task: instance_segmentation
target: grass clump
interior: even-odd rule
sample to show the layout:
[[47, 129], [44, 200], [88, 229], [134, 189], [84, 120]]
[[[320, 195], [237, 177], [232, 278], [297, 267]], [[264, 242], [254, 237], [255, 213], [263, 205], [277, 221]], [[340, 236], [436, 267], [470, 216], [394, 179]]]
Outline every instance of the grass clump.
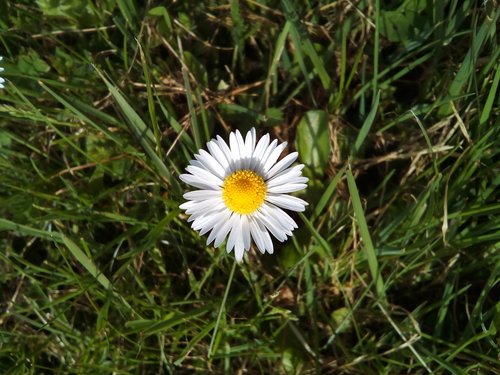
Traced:
[[[5, 89], [0, 91], [0, 276], [2, 286], [0, 317], [0, 372], [8, 374], [41, 373], [182, 373], [393, 374], [402, 373], [486, 374], [498, 372], [498, 329], [500, 306], [494, 292], [499, 280], [500, 219], [499, 188], [500, 127], [498, 115], [499, 51], [496, 27], [500, 13], [495, 1], [422, 0], [330, 2], [323, 1], [137, 2], [123, 0], [50, 2], [21, 0], [0, 3], [0, 41]], [[253, 127], [289, 143], [289, 150], [298, 150], [310, 182], [303, 196], [310, 204], [306, 213], [294, 216], [300, 227], [289, 242], [277, 244], [273, 257], [250, 253], [245, 263], [234, 266], [234, 256], [208, 246], [189, 226], [179, 208], [185, 187], [177, 178], [194, 154], [212, 136]]]

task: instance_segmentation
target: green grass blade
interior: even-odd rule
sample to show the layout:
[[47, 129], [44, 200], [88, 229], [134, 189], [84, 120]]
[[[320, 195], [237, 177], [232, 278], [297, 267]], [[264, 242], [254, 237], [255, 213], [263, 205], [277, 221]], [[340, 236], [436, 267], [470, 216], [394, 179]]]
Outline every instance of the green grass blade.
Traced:
[[100, 283], [106, 290], [111, 290], [112, 285], [108, 278], [102, 273], [91, 259], [72, 241], [67, 237], [65, 235], [61, 235], [61, 239], [64, 244], [79, 263]]
[[89, 124], [97, 130], [104, 133], [108, 138], [112, 140], [119, 145], [121, 145], [121, 143], [106, 127], [98, 125], [82, 112], [73, 105], [67, 100], [44, 84], [43, 82], [40, 82], [40, 85], [51, 95], [58, 101], [62, 104], [72, 112], [80, 119], [85, 123]]
[[18, 233], [24, 236], [30, 236], [43, 239], [50, 240], [57, 242], [63, 242], [61, 235], [59, 233], [42, 230], [34, 228], [24, 225], [16, 223], [6, 219], [0, 218], [0, 231], [10, 231]]
[[436, 160], [436, 156], [434, 152], [433, 151], [433, 147], [428, 133], [418, 117], [411, 111], [422, 133], [429, 151], [429, 155], [431, 155], [433, 162], [433, 164], [434, 172], [437, 178], [440, 175], [437, 164]]
[[[201, 131], [199, 126], [198, 119], [196, 111], [193, 100], [194, 96], [191, 85], [187, 68], [185, 64], [183, 63], [181, 68], [184, 85], [186, 92], [186, 99], [188, 106], [191, 122], [191, 130], [192, 128], [195, 144], [197, 149], [201, 149], [202, 147]], [[182, 45], [181, 40], [178, 36], [177, 42], [180, 53], [180, 57], [184, 59]]]
[[[496, 28], [497, 20], [500, 15], [500, 11], [497, 10], [491, 19], [485, 19], [485, 20], [477, 32], [473, 36], [472, 44], [460, 67], [460, 68], [450, 86], [448, 93], [448, 97], [451, 101], [458, 97], [459, 97], [464, 87], [469, 84], [475, 70], [477, 60], [482, 47], [485, 42], [487, 37], [491, 32], [491, 28]], [[449, 104], [440, 108], [439, 115], [449, 115], [452, 111], [451, 107]]]
[[343, 166], [336, 174], [335, 177], [331, 180], [318, 202], [315, 206], [313, 214], [311, 220], [313, 223], [315, 219], [319, 217], [328, 203], [331, 199], [336, 188], [338, 184], [341, 180], [344, 175], [347, 166]]
[[283, 52], [285, 48], [285, 44], [290, 31], [291, 23], [287, 21], [284, 26], [279, 35], [276, 41], [270, 67], [269, 67], [264, 87], [265, 99], [265, 104], [266, 108], [269, 106], [270, 88], [273, 78], [277, 73], [277, 68]]
[[315, 228], [312, 223], [303, 213], [299, 213], [299, 215], [306, 225], [306, 226], [313, 236], [318, 242], [318, 243], [324, 252], [324, 254], [323, 255], [331, 259], [332, 259], [332, 249], [328, 242], [324, 239], [324, 238]]
[[148, 101], [148, 107], [151, 123], [153, 128], [153, 132], [156, 144], [156, 151], [159, 156], [161, 153], [161, 136], [156, 114], [153, 94], [151, 78], [151, 73], [148, 66], [148, 62], [145, 55], [141, 45], [138, 40], [137, 43], [141, 59], [145, 81], [146, 88]]
[[215, 324], [214, 329], [208, 350], [208, 354], [207, 355], [209, 359], [212, 355], [214, 350], [214, 346], [217, 336], [222, 315], [225, 310], [226, 303], [229, 293], [230, 287], [232, 283], [236, 268], [237, 262], [233, 260], [233, 265], [227, 283], [223, 298], [220, 305], [219, 310]]
[[371, 109], [362, 126], [354, 144], [352, 155], [358, 155], [372, 126], [376, 115], [379, 108], [380, 96], [380, 90], [374, 98]]
[[158, 156], [154, 150], [152, 145], [155, 145], [155, 137], [141, 118], [134, 110], [115, 86], [110, 83], [101, 72], [97, 70], [101, 78], [105, 83], [108, 89], [117, 102], [124, 115], [130, 130], [134, 136], [139, 142], [151, 160], [160, 175], [168, 181], [171, 180], [171, 174], [163, 162]]
[[[322, 83], [324, 89], [329, 89], [331, 85], [331, 79], [322, 60], [317, 53], [312, 43], [307, 34], [307, 32], [303, 27], [299, 20], [299, 17], [291, 2], [288, 0], [281, 0], [286, 19], [291, 22], [291, 35], [298, 53], [303, 49], [304, 54], [309, 57]], [[305, 74], [306, 80], [307, 78], [307, 74]]]
[[479, 122], [480, 126], [484, 125], [488, 120], [490, 116], [495, 98], [496, 97], [500, 79], [500, 64], [497, 64], [495, 74], [485, 103], [480, 117]]
[[350, 169], [346, 169], [346, 175], [348, 186], [352, 201], [352, 204], [356, 218], [356, 220], [363, 242], [365, 255], [368, 261], [370, 272], [375, 283], [376, 292], [378, 297], [384, 302], [386, 297], [384, 281], [380, 272], [378, 260], [376, 251], [372, 241], [369, 229], [366, 220], [356, 183]]
[[372, 83], [373, 97], [379, 96], [379, 89], [378, 91], [379, 79], [378, 75], [379, 73], [379, 67], [380, 45], [380, 28], [381, 24], [380, 13], [380, 0], [375, 0], [375, 31], [374, 40], [373, 63], [373, 76]]

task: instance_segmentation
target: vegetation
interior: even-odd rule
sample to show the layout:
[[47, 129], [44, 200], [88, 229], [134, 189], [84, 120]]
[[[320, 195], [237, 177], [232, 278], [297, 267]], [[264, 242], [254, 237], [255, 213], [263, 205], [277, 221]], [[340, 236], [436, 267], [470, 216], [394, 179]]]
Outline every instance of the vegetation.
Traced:
[[[497, 292], [500, 273], [500, 135], [498, 86], [500, 78], [497, 26], [500, 13], [497, 0], [358, 0], [328, 1], [296, 0], [167, 1], [99, 0], [8, 0], [0, 2], [0, 51], [6, 87], [0, 91], [0, 370], [2, 374], [51, 373], [108, 374], [214, 373], [219, 374], [487, 374], [499, 372], [498, 348], [500, 311]], [[194, 233], [179, 206], [188, 187], [177, 179], [195, 153], [217, 134], [225, 138], [230, 130], [252, 128], [289, 143], [287, 152], [298, 150], [310, 187], [299, 196], [310, 203], [305, 214], [293, 215], [299, 226], [291, 240], [275, 244], [275, 255], [262, 255], [253, 249], [242, 264], [235, 264], [234, 254], [205, 245], [206, 237]]]

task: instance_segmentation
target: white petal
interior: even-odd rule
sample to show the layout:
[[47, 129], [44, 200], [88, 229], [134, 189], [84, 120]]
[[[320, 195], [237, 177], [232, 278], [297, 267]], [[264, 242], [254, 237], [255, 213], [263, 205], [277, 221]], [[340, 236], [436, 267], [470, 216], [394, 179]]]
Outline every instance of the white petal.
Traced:
[[220, 186], [222, 186], [223, 182], [223, 180], [206, 170], [198, 166], [192, 165], [186, 167], [186, 170], [193, 175], [213, 184]]
[[198, 203], [194, 201], [188, 201], [186, 202], [185, 202], [178, 207], [182, 209], [185, 210], [196, 205]]
[[251, 130], [247, 132], [245, 139], [244, 145], [240, 147], [240, 151], [243, 147], [244, 152], [242, 152], [243, 164], [243, 168], [246, 169], [252, 169], [253, 162], [253, 158], [252, 157], [255, 146], [256, 137], [255, 130], [253, 127]]
[[263, 214], [259, 212], [255, 212], [253, 215], [272, 233], [274, 237], [275, 237], [281, 242], [283, 242], [287, 237], [286, 233], [284, 231], [279, 223], [272, 219], [272, 217], [264, 215]]
[[247, 215], [242, 215], [241, 218], [241, 231], [244, 247], [244, 249], [248, 251], [250, 249], [251, 243], [250, 227]]
[[235, 257], [237, 262], [241, 262], [243, 259], [244, 252], [244, 248], [241, 246], [237, 244], [235, 246]]
[[216, 140], [211, 140], [211, 141], [207, 143], [207, 148], [209, 149], [210, 153], [224, 169], [226, 171], [229, 167], [229, 162], [219, 146], [219, 145]]
[[[246, 248], [246, 241], [248, 241], [248, 250], [250, 247], [250, 237], [249, 226], [247, 220], [246, 215], [234, 215], [238, 217], [238, 222], [237, 226], [233, 228], [235, 239], [234, 249], [235, 253], [235, 257], [237, 262], [241, 262]], [[228, 238], [228, 245], [230, 241]], [[235, 228], [237, 228], [236, 232]]]
[[229, 218], [230, 214], [229, 210], [222, 210], [220, 211], [215, 213], [211, 213], [210, 215], [210, 219], [206, 222], [204, 227], [200, 231], [200, 235], [203, 235], [207, 233], [207, 232], [215, 227], [217, 223], [227, 220]]
[[218, 145], [221, 150], [224, 154], [229, 163], [229, 168], [233, 171], [237, 168], [231, 152], [231, 150], [227, 144], [221, 137], [217, 135], [217, 139]]
[[284, 170], [290, 166], [297, 158], [298, 157], [298, 153], [296, 152], [292, 152], [277, 163], [267, 172], [265, 177], [267, 181], [267, 179], [269, 179], [278, 173]]
[[268, 232], [264, 229], [266, 228], [261, 228], [256, 220], [252, 217], [251, 216], [249, 222], [251, 235], [258, 248], [260, 252], [264, 254], [266, 250], [266, 243], [264, 239], [263, 232]]
[[232, 218], [232, 227], [228, 239], [226, 246], [226, 250], [228, 253], [234, 248], [238, 242], [238, 246], [241, 240], [241, 244], [243, 243], [241, 233], [241, 215], [237, 214], [234, 214]]
[[202, 201], [191, 201], [196, 204], [190, 207], [185, 209], [185, 213], [193, 216], [192, 221], [198, 217], [203, 216], [210, 210], [216, 210], [220, 209], [225, 208], [225, 204], [219, 198], [213, 198], [208, 200]]
[[[186, 209], [186, 213], [192, 216], [187, 221], [192, 221], [200, 217], [209, 215], [210, 213], [218, 211], [227, 210], [227, 208], [221, 198], [217, 197], [218, 198], [211, 198], [207, 200], [199, 201], [188, 201], [193, 203], [193, 205]], [[204, 203], [208, 201], [210, 203]]]
[[200, 215], [205, 213], [209, 210], [213, 210], [220, 209], [225, 207], [225, 205], [222, 200], [223, 199], [219, 197], [217, 198], [213, 198], [202, 201], [197, 201], [195, 202], [196, 204], [186, 209], [186, 214]]
[[270, 138], [269, 134], [265, 134], [259, 141], [256, 146], [253, 152], [253, 157], [257, 159], [261, 159], [263, 154], [269, 145], [269, 142]]
[[[193, 221], [192, 226], [193, 230], [199, 230], [206, 227], [208, 225], [210, 225], [210, 229], [214, 227], [216, 223], [217, 223], [224, 219], [225, 215], [227, 215], [227, 210], [224, 206], [223, 208], [213, 209], [207, 210], [201, 213], [191, 215], [187, 222]], [[208, 230], [205, 230], [206, 233]]]
[[265, 231], [263, 234], [266, 245], [266, 249], [269, 254], [273, 254], [274, 252], [274, 248], [272, 240], [270, 236], [269, 232]]
[[259, 158], [261, 166], [262, 166], [262, 171], [264, 171], [263, 168], [267, 159], [268, 159], [270, 154], [274, 151], [277, 146], [277, 142], [278, 142], [276, 139], [272, 141], [263, 152], [260, 158]]
[[212, 198], [221, 197], [221, 191], [219, 190], [196, 190], [185, 193], [183, 196], [185, 200], [190, 200], [200, 201]]
[[254, 229], [260, 233], [261, 239], [263, 242], [263, 249], [259, 248], [260, 251], [266, 251], [271, 254], [273, 254], [274, 250], [273, 243], [269, 233], [264, 224], [257, 215], [252, 215], [252, 219], [255, 224]]
[[265, 199], [265, 200], [278, 206], [287, 209], [299, 212], [305, 211], [305, 207], [309, 204], [307, 202], [299, 198], [290, 195], [280, 194], [275, 195], [273, 194], [268, 194]]
[[214, 247], [218, 248], [226, 238], [228, 234], [232, 228], [231, 225], [231, 221], [228, 221], [218, 229], [215, 236]]
[[[206, 245], [208, 246], [211, 242], [215, 239], [218, 232], [225, 223], [228, 223], [226, 222], [217, 222], [214, 227], [210, 233], [207, 239]], [[215, 247], [217, 247], [216, 245]]]
[[264, 216], [266, 213], [267, 215], [267, 210], [284, 228], [286, 227], [290, 232], [294, 229], [298, 227], [294, 220], [284, 211], [280, 208], [266, 202], [262, 208]]
[[191, 160], [190, 162], [190, 166], [202, 169], [216, 177], [222, 180], [226, 177], [226, 173], [224, 169], [219, 165], [219, 167], [213, 166], [210, 165], [209, 162], [204, 160], [203, 162], [199, 159], [204, 159], [203, 157], [198, 154], [195, 155], [196, 160]]
[[[289, 168], [279, 173], [267, 181], [267, 186], [275, 186], [286, 183], [296, 183], [295, 179], [303, 174], [301, 171], [304, 166], [302, 165], [298, 165], [291, 168]], [[308, 179], [302, 181], [307, 183]]]
[[216, 247], [217, 248], [224, 240], [231, 229], [232, 225], [232, 217], [236, 215], [233, 215], [225, 220], [218, 223], [214, 228], [210, 234], [207, 240], [207, 245], [210, 244], [215, 238], [214, 247]]
[[192, 222], [191, 227], [193, 230], [198, 231], [201, 229], [202, 229], [211, 221], [209, 220], [213, 218], [213, 216], [201, 216]]
[[199, 150], [200, 154], [195, 156], [208, 170], [218, 177], [222, 179], [224, 179], [225, 175], [225, 169], [211, 154], [204, 150]]
[[212, 218], [207, 218], [206, 222], [202, 225], [201, 225], [199, 229], [197, 229], [193, 227], [194, 230], [199, 230], [199, 234], [202, 235], [204, 235], [208, 232], [213, 229], [214, 226], [218, 219], [219, 218], [210, 217]]
[[246, 147], [244, 139], [239, 130], [236, 130], [235, 132], [236, 138], [240, 152], [240, 157], [242, 157], [242, 158], [247, 156], [246, 153]]
[[246, 144], [239, 130], [236, 130], [235, 135], [236, 133], [236, 139], [238, 144], [239, 152], [240, 152], [241, 166], [242, 169], [248, 169], [250, 164], [250, 155], [247, 151]]
[[263, 161], [264, 165], [263, 169], [264, 173], [267, 173], [276, 162], [278, 159], [280, 155], [285, 148], [287, 144], [287, 142], [283, 142], [275, 148], [269, 156], [265, 161]]
[[302, 183], [294, 184], [287, 183], [287, 184], [280, 185], [273, 187], [267, 189], [267, 192], [270, 193], [278, 194], [287, 193], [298, 191], [306, 188], [307, 184]]
[[236, 256], [237, 260], [241, 260], [242, 258], [242, 254], [239, 258], [238, 253], [239, 251], [244, 252], [244, 247], [245, 247], [243, 235], [243, 227], [242, 218], [241, 220], [242, 215], [238, 215], [238, 223], [239, 221], [238, 226], [237, 225], [238, 230], [235, 234], [236, 238], [235, 247]]
[[245, 141], [246, 156], [250, 158], [252, 157], [255, 148], [256, 142], [256, 132], [255, 128], [251, 128], [251, 130], [247, 133]]
[[241, 169], [241, 159], [239, 146], [237, 138], [235, 133], [231, 131], [229, 138], [229, 148], [230, 146], [232, 160], [236, 169]]
[[182, 181], [190, 185], [200, 189], [213, 190], [219, 190], [222, 188], [219, 186], [211, 182], [190, 174], [181, 174], [179, 177]]

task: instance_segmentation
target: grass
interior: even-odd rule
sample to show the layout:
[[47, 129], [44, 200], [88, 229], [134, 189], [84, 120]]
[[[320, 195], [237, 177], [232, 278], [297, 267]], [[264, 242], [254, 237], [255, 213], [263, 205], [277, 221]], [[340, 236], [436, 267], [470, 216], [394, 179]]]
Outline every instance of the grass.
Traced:
[[[211, 373], [222, 374], [499, 374], [498, 348], [500, 257], [500, 157], [498, 9], [496, 1], [420, 0], [390, 1], [230, 1], [136, 2], [128, 0], [76, 1], [19, 0], [0, 3], [0, 51], [6, 86], [0, 93], [0, 370], [4, 374], [48, 373], [129, 374]], [[192, 231], [179, 207], [186, 187], [177, 178], [197, 150], [218, 133], [226, 138], [231, 129], [248, 130], [251, 126], [289, 143], [288, 151], [297, 150], [311, 183], [301, 197], [311, 203], [305, 213], [293, 216], [300, 228], [270, 256], [251, 251], [244, 263], [235, 265], [233, 255], [205, 245], [205, 238]]]

